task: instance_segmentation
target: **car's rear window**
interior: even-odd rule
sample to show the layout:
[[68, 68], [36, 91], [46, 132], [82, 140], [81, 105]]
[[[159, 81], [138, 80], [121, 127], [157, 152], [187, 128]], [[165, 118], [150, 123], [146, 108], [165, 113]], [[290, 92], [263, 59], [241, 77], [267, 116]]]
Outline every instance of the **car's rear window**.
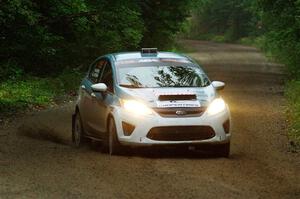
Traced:
[[172, 60], [168, 60], [164, 62], [134, 62], [127, 62], [117, 63], [117, 77], [119, 85], [123, 87], [132, 88], [149, 88], [172, 87], [204, 87], [209, 86], [210, 82], [208, 78], [199, 66], [191, 63], [177, 62]]

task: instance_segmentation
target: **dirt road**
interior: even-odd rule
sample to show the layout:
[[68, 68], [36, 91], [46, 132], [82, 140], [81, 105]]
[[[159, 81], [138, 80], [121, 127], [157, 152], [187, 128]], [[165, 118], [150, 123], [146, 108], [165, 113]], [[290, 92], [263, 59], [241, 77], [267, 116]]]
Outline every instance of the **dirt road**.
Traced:
[[231, 107], [233, 123], [232, 154], [229, 159], [211, 157], [201, 153], [185, 152], [179, 153], [170, 151], [166, 153], [160, 152], [154, 155], [144, 154], [111, 157], [106, 154], [102, 154], [98, 149], [87, 146], [77, 150], [70, 146], [72, 101], [63, 106], [40, 112], [30, 114], [16, 121], [16, 125], [0, 130], [0, 198], [215, 198], [300, 198], [300, 161], [299, 154], [289, 152], [288, 141], [286, 135], [286, 124], [284, 116], [283, 76], [279, 65], [270, 63], [254, 48], [237, 45], [217, 44], [209, 42], [189, 41], [181, 41], [188, 47], [196, 50], [189, 54], [199, 61], [207, 72], [211, 79], [225, 81], [228, 85], [222, 94]]

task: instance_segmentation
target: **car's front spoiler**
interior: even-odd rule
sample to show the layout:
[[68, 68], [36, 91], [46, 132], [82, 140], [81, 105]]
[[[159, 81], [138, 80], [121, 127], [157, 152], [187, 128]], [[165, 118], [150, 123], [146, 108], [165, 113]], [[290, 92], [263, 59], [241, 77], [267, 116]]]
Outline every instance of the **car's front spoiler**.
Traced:
[[206, 140], [202, 140], [196, 141], [198, 140], [192, 141], [175, 141], [177, 142], [171, 141], [156, 141], [147, 139], [147, 141], [143, 142], [131, 142], [126, 141], [120, 142], [121, 144], [126, 146], [141, 147], [154, 147], [152, 146], [164, 147], [171, 146], [169, 147], [176, 146], [190, 146], [209, 145], [220, 145], [225, 144], [230, 142], [230, 139], [231, 135], [229, 134], [227, 134], [225, 139], [223, 140], [219, 140], [215, 137], [211, 139]]

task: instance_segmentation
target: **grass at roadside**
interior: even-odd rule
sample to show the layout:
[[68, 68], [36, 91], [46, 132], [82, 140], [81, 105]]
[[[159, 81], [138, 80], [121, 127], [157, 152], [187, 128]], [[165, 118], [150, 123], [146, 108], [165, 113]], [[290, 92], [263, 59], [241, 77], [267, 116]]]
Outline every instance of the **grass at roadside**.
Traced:
[[289, 82], [286, 86], [286, 90], [285, 94], [288, 101], [288, 109], [287, 113], [289, 118], [289, 137], [291, 141], [292, 145], [296, 147], [296, 149], [300, 149], [300, 80], [296, 81], [293, 81]]
[[78, 86], [83, 75], [81, 72], [74, 70], [67, 70], [63, 72], [63, 73], [56, 77], [47, 78], [43, 78], [31, 76], [28, 75], [19, 79], [11, 79], [4, 81], [0, 82], [0, 113], [10, 113], [32, 107], [46, 107], [51, 104], [55, 102], [56, 98], [66, 95], [76, 93]]

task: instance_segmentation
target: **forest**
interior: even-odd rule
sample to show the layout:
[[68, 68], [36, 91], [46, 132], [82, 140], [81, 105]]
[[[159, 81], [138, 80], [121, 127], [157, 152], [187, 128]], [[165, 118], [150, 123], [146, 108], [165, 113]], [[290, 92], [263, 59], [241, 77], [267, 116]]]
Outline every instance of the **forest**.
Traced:
[[292, 130], [299, 132], [300, 126], [300, 9], [300, 0], [180, 0], [176, 1], [168, 0], [57, 0], [1, 0], [0, 6], [0, 112], [11, 112], [37, 106], [46, 106], [52, 103], [59, 96], [76, 92], [78, 84], [90, 61], [100, 55], [112, 52], [138, 50], [142, 47], [157, 47], [161, 50], [178, 50], [178, 46], [175, 41], [179, 38], [184, 38], [222, 42], [241, 43], [258, 47], [270, 58], [285, 65], [287, 77], [285, 94], [289, 104], [289, 116], [293, 122]]
[[188, 0], [174, 1], [169, 0], [161, 1], [149, 1], [116, 0], [112, 1], [100, 0], [50, 0], [5, 0], [0, 2], [0, 58], [0, 110], [8, 111], [35, 105], [46, 105], [52, 102], [55, 97], [67, 92], [77, 90], [78, 81], [82, 76], [83, 71], [86, 71], [91, 61], [101, 55], [112, 52], [122, 51], [139, 50], [141, 46], [154, 46], [160, 49], [168, 49], [190, 13], [192, 1]]

